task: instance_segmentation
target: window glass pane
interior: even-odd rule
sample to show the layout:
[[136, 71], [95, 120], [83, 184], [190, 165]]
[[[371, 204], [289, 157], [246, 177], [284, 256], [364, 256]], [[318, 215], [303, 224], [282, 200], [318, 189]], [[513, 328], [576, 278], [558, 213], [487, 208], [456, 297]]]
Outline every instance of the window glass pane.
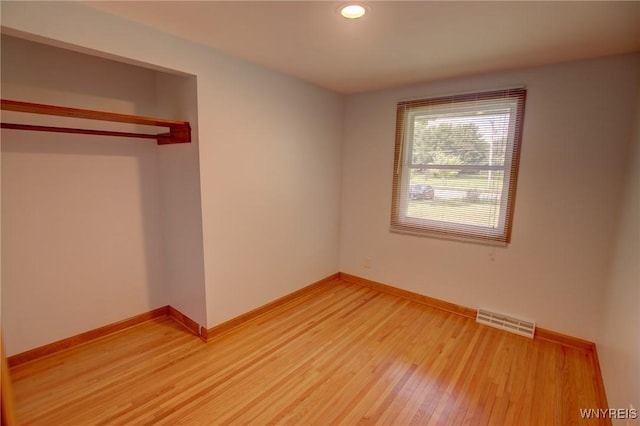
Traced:
[[500, 227], [500, 217], [504, 171], [485, 171], [473, 170], [461, 172], [455, 169], [412, 169], [409, 188], [407, 218], [435, 221], [444, 221], [455, 224], [487, 227], [496, 229]]
[[489, 114], [461, 115], [450, 117], [433, 116], [424, 114], [416, 115], [413, 121], [412, 148], [412, 165], [438, 164], [443, 165], [504, 165], [508, 137], [510, 112], [497, 114]]

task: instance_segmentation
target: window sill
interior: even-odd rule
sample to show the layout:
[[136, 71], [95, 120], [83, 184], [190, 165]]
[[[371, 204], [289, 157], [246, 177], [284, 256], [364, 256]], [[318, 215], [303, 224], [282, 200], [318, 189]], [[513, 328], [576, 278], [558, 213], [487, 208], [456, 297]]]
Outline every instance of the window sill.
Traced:
[[405, 228], [391, 227], [390, 230], [391, 233], [436, 239], [447, 241], [466, 243], [494, 247], [500, 247], [504, 248], [508, 247], [508, 243], [506, 242], [482, 238], [477, 238], [469, 236], [440, 233], [436, 231], [414, 230]]

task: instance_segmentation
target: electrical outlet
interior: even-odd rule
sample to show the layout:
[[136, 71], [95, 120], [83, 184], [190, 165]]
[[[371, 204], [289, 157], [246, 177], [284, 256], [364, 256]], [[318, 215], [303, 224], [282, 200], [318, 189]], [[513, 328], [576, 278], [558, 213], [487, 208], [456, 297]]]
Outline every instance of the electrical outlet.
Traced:
[[371, 269], [372, 267], [372, 259], [368, 257], [365, 257], [363, 260], [363, 267], [367, 269]]

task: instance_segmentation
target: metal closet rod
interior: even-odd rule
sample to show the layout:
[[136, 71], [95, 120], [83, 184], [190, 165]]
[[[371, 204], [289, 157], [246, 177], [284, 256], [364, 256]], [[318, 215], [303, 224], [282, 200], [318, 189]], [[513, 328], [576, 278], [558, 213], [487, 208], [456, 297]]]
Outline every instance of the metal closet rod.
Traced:
[[168, 127], [170, 132], [159, 134], [150, 134], [71, 128], [8, 123], [0, 123], [0, 128], [23, 130], [81, 134], [139, 138], [156, 139], [159, 145], [191, 142], [191, 130], [189, 121], [180, 121], [108, 112], [49, 105], [1, 99], [1, 109], [9, 111], [86, 119], [163, 127]]

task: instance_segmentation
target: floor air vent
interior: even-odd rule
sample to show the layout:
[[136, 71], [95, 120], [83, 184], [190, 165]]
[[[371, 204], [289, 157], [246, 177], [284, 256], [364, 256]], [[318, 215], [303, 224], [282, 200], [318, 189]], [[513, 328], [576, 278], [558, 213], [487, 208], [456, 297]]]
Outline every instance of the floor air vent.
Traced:
[[476, 321], [479, 323], [531, 338], [534, 338], [535, 328], [535, 323], [514, 318], [482, 309], [478, 309]]

